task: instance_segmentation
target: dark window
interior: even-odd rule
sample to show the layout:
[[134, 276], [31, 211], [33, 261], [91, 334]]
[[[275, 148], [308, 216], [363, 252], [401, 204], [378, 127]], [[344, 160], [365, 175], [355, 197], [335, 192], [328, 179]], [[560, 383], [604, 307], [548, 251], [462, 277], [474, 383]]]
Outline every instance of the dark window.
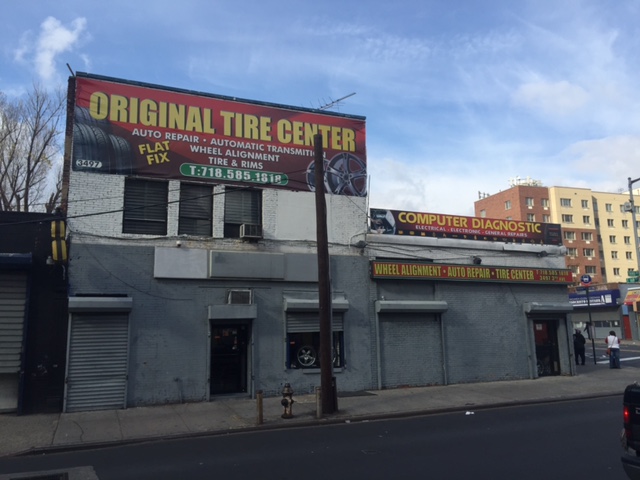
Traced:
[[[288, 350], [288, 368], [320, 368], [320, 360], [319, 355], [320, 349], [319, 332], [298, 332], [298, 333], [288, 333], [289, 352]], [[339, 368], [343, 366], [343, 332], [332, 332], [333, 336], [332, 354], [333, 358], [333, 367]]]
[[129, 233], [155, 235], [167, 235], [167, 217], [168, 183], [136, 179], [125, 179], [123, 225], [123, 233]]
[[243, 224], [251, 224], [262, 225], [262, 191], [238, 188], [226, 187], [225, 192], [224, 234], [226, 238], [240, 238], [240, 226]]
[[201, 236], [212, 236], [212, 197], [213, 191], [212, 186], [181, 183], [180, 188], [180, 200], [179, 217], [178, 234], [194, 235]]
[[[319, 317], [317, 313], [307, 313], [297, 312], [287, 314], [287, 340], [288, 344], [287, 359], [287, 368], [320, 368], [320, 348]], [[344, 350], [343, 313], [333, 312], [332, 350], [333, 366], [337, 368], [345, 366]]]

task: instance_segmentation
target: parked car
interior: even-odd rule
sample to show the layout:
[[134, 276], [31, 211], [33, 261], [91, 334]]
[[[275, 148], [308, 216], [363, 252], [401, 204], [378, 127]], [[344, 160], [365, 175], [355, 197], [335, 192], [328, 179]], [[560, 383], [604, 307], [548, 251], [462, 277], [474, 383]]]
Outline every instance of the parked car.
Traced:
[[637, 382], [631, 385], [628, 385], [625, 389], [623, 400], [623, 428], [621, 438], [622, 448], [623, 452], [621, 457], [622, 465], [628, 477], [634, 480], [640, 480], [640, 386]]

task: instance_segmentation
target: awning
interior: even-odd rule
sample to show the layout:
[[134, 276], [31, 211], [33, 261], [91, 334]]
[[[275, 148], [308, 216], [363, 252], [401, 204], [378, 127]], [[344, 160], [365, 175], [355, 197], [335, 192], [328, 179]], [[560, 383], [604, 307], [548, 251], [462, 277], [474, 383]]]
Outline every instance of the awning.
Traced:
[[30, 266], [32, 263], [32, 254], [30, 253], [25, 254], [13, 253], [0, 253], [0, 267], [12, 268], [16, 268]]
[[420, 301], [398, 300], [377, 300], [375, 303], [376, 312], [381, 313], [441, 313], [448, 310], [448, 305], [446, 301]]
[[97, 311], [104, 312], [128, 312], [132, 310], [133, 302], [132, 297], [69, 297], [69, 301], [68, 308], [69, 312], [93, 312]]
[[545, 313], [569, 313], [573, 312], [574, 308], [572, 304], [568, 302], [551, 303], [533, 302], [525, 302], [523, 306], [524, 312], [528, 314]]
[[633, 305], [635, 302], [640, 301], [640, 289], [635, 289], [637, 290], [629, 290], [626, 295], [624, 300], [624, 304], [627, 305]]
[[[319, 301], [318, 297], [312, 298], [301, 298], [284, 295], [284, 311], [319, 311]], [[335, 295], [332, 299], [332, 311], [347, 311], [349, 308], [349, 301], [342, 295]]]

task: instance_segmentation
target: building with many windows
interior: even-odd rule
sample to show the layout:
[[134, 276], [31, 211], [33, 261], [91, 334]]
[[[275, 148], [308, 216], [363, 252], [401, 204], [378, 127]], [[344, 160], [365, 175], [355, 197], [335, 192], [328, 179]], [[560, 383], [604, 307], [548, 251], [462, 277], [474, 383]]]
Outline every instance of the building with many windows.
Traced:
[[483, 195], [474, 205], [476, 217], [500, 218], [560, 224], [562, 229], [563, 243], [566, 248], [566, 265], [573, 271], [577, 284], [582, 274], [589, 274], [596, 284], [625, 283], [638, 268], [638, 257], [635, 246], [637, 231], [633, 227], [632, 215], [629, 211], [629, 193], [613, 193], [595, 192], [589, 189], [557, 186], [544, 188], [538, 181], [526, 180], [512, 182], [511, 188], [492, 195]]

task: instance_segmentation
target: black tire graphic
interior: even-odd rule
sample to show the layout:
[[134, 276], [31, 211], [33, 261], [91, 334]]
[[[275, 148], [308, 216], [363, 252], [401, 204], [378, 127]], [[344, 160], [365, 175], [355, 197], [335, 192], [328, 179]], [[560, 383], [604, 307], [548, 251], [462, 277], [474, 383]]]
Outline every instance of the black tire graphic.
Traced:
[[86, 171], [101, 172], [105, 173], [111, 170], [109, 159], [110, 142], [106, 133], [101, 128], [83, 124], [76, 124], [74, 129], [73, 142], [73, 170]]
[[133, 152], [130, 143], [123, 138], [109, 134], [109, 138], [111, 146], [111, 164], [112, 168], [111, 173], [125, 174], [129, 174], [133, 173]]
[[108, 120], [98, 120], [94, 118], [90, 115], [89, 109], [85, 107], [80, 107], [76, 106], [74, 113], [74, 119], [76, 124], [82, 124], [97, 127], [103, 130], [108, 133], [112, 132], [111, 131], [111, 126]]

